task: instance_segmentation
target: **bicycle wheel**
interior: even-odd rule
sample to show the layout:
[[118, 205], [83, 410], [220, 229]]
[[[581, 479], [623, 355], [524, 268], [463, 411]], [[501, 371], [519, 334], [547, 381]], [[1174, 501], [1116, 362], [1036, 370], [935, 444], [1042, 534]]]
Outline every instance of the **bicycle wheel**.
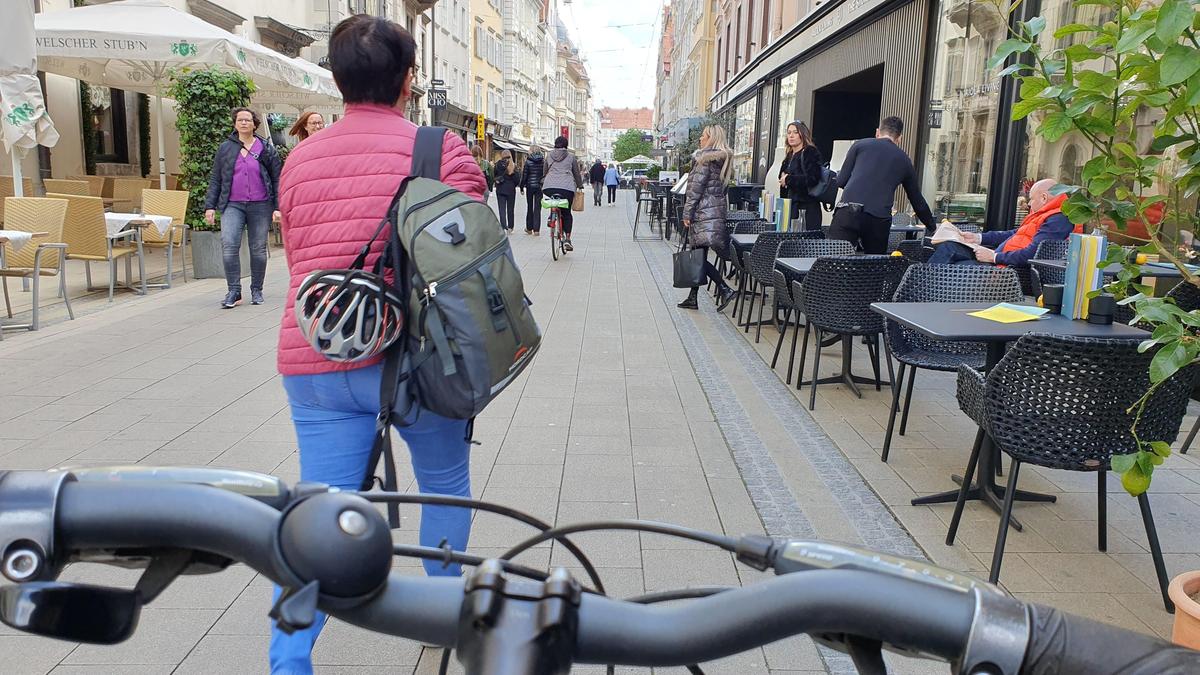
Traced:
[[548, 224], [551, 249], [553, 259], [557, 260], [559, 256], [558, 251], [558, 246], [556, 241], [558, 229], [558, 219], [556, 210], [552, 210]]

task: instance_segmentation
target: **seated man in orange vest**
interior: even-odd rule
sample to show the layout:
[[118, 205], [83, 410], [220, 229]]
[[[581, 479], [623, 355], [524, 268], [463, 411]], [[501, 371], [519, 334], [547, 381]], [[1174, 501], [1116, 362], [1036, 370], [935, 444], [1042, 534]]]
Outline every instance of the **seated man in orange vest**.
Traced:
[[1072, 232], [1081, 231], [1061, 211], [1062, 204], [1066, 201], [1067, 195], [1052, 196], [1049, 191], [1057, 184], [1057, 180], [1048, 178], [1037, 182], [1030, 188], [1029, 203], [1030, 212], [1017, 229], [979, 233], [963, 233], [964, 241], [982, 246], [974, 249], [954, 242], [939, 244], [928, 262], [942, 264], [976, 260], [983, 263], [993, 263], [1008, 266], [1027, 266], [1042, 241], [1065, 241]]

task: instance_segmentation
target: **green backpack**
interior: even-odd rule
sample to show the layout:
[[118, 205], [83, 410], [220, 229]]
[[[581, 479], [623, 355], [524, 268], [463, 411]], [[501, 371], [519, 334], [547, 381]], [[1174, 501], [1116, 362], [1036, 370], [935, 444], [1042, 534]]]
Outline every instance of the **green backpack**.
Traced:
[[[401, 186], [392, 205], [390, 255], [402, 292], [408, 292], [409, 303], [405, 326], [407, 340], [398, 340], [387, 356], [392, 368], [385, 368], [384, 387], [392, 386], [390, 374], [396, 374], [395, 386], [408, 386], [414, 402], [446, 418], [472, 419], [530, 363], [540, 344], [541, 332], [534, 319], [508, 239], [490, 207], [440, 182], [444, 127], [420, 127], [415, 144], [412, 174]], [[380, 402], [394, 400], [394, 390]]]

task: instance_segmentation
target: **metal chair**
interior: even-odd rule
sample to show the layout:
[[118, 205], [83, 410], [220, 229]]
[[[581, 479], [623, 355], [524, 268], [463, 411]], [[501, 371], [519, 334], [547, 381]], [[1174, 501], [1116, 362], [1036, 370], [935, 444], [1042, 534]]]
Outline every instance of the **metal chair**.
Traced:
[[[817, 335], [809, 407], [815, 409], [816, 385], [833, 382], [844, 383], [861, 399], [856, 381], [869, 382], [866, 378], [858, 378], [851, 373], [853, 338], [859, 336], [869, 338], [867, 344], [875, 374], [874, 382], [877, 390], [881, 387], [879, 360], [879, 336], [885, 331], [883, 317], [870, 309], [870, 304], [891, 298], [907, 264], [902, 258], [882, 255], [820, 257], [802, 283], [800, 300], [806, 319], [797, 389], [803, 387], [802, 377], [810, 332], [815, 327]], [[821, 354], [820, 344], [825, 333], [840, 335], [842, 343], [842, 368], [839, 376], [822, 380], [818, 379]], [[887, 363], [890, 377], [891, 362]]]
[[32, 315], [28, 329], [34, 331], [39, 330], [40, 278], [44, 276], [59, 276], [59, 295], [63, 298], [70, 319], [75, 319], [66, 290], [64, 254], [67, 248], [62, 235], [69, 204], [61, 198], [6, 197], [4, 203], [6, 220], [5, 229], [27, 232], [47, 232], [46, 241], [30, 241], [19, 252], [9, 251], [4, 257], [4, 266], [0, 268], [0, 281], [3, 285], [7, 312], [12, 317], [12, 309], [7, 290], [7, 278], [11, 277], [32, 280]]
[[[998, 580], [1021, 467], [1027, 463], [1046, 468], [1097, 473], [1098, 549], [1107, 550], [1106, 481], [1113, 455], [1130, 453], [1139, 449], [1130, 431], [1134, 419], [1128, 409], [1150, 388], [1149, 367], [1154, 352], [1138, 353], [1139, 339], [1103, 339], [1033, 334], [1022, 336], [986, 376], [965, 365], [959, 372], [960, 404], [980, 415], [997, 447], [1012, 458], [989, 578], [995, 584]], [[1159, 386], [1143, 410], [1137, 427], [1140, 438], [1171, 442], [1177, 435], [1195, 379], [1194, 369], [1185, 369]], [[1165, 590], [1168, 582], [1148, 497], [1145, 493], [1137, 497], [1165, 607], [1174, 610]], [[946, 541], [952, 544], [980, 453], [978, 445], [970, 456]]]
[[[775, 296], [779, 304], [781, 297], [785, 302], [785, 311], [782, 329], [771, 364], [772, 369], [775, 368], [788, 327], [794, 317], [795, 325], [792, 335], [787, 374], [785, 382], [790, 385], [794, 363], [797, 339], [800, 329], [800, 316], [802, 312], [801, 295], [802, 280], [794, 277], [777, 268], [774, 272]], [[814, 258], [825, 256], [841, 256], [854, 254], [853, 244], [846, 241], [815, 239], [798, 239], [783, 242], [780, 249], [779, 258], [789, 257]]]
[[126, 263], [126, 288], [135, 291], [132, 280], [132, 259], [135, 255], [138, 259], [142, 295], [146, 293], [144, 258], [142, 246], [136, 229], [127, 229], [109, 236], [105, 219], [102, 199], [97, 197], [55, 194], [50, 196], [67, 200], [68, 206], [61, 239], [67, 244], [66, 259], [84, 261], [87, 286], [89, 291], [101, 288], [92, 286], [90, 267], [90, 262], [107, 262], [109, 269], [108, 301], [112, 302], [117, 276], [117, 262], [123, 258]]
[[143, 246], [152, 249], [165, 249], [167, 253], [167, 265], [166, 282], [162, 284], [151, 284], [156, 287], [172, 288], [174, 249], [180, 249], [183, 280], [186, 284], [187, 250], [187, 239], [186, 216], [190, 193], [185, 191], [145, 189], [142, 192], [142, 214], [170, 216], [173, 222], [165, 234], [160, 234], [156, 228], [150, 227], [143, 228], [142, 235]]
[[[910, 267], [903, 276], [892, 300], [898, 302], [1020, 302], [1023, 298], [1018, 278], [1011, 268], [976, 265], [942, 265], [918, 264]], [[896, 415], [900, 407], [900, 393], [907, 368], [908, 379], [899, 430], [899, 435], [905, 435], [916, 371], [921, 368], [938, 371], [954, 372], [963, 364], [982, 369], [986, 361], [986, 345], [982, 343], [936, 341], [888, 319], [886, 333], [887, 345], [899, 364], [881, 457], [885, 463], [888, 459]]]

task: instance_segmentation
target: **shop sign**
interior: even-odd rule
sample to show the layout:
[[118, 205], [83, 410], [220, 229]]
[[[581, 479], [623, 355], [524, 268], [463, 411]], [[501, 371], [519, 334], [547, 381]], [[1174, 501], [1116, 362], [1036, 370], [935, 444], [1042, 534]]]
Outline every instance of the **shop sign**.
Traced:
[[476, 115], [476, 130], [477, 138], [482, 142], [486, 137], [486, 123], [484, 114], [481, 113]]
[[428, 93], [429, 101], [427, 106], [431, 109], [442, 109], [448, 106], [448, 101], [447, 90], [443, 89], [430, 89]]

